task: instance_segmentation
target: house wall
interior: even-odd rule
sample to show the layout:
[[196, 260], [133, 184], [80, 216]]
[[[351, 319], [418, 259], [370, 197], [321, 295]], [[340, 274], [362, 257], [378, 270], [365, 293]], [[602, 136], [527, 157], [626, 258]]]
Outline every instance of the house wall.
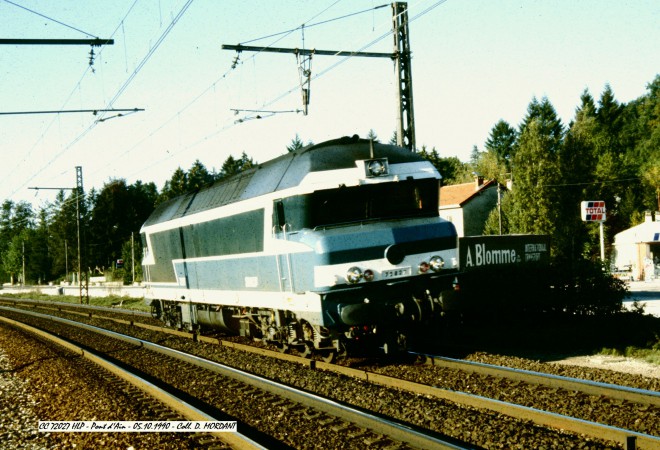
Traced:
[[497, 189], [495, 185], [482, 190], [479, 194], [472, 198], [463, 206], [464, 226], [464, 236], [473, 236], [482, 235], [487, 218], [493, 209], [497, 207]]
[[644, 223], [641, 224], [619, 233], [615, 236], [614, 245], [615, 252], [612, 256], [613, 263], [617, 270], [624, 270], [630, 268], [632, 278], [635, 280], [650, 279], [657, 275], [653, 272], [660, 272], [660, 240], [657, 239], [660, 234], [660, 220], [653, 221], [650, 214]]
[[458, 206], [450, 208], [444, 208], [439, 211], [440, 217], [453, 223], [456, 229], [458, 237], [464, 237], [464, 226], [463, 209]]

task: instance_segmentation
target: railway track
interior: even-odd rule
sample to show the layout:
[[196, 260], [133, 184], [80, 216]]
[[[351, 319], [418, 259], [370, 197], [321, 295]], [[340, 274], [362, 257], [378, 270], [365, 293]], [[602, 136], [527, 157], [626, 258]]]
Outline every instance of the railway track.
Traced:
[[411, 353], [422, 359], [428, 365], [465, 371], [487, 376], [492, 376], [514, 380], [526, 383], [538, 384], [552, 388], [563, 389], [569, 391], [578, 391], [589, 395], [606, 397], [617, 400], [651, 405], [660, 408], [660, 392], [580, 379], [494, 365], [445, 357], [440, 355], [435, 355], [419, 353]]
[[[357, 408], [239, 370], [149, 342], [95, 327], [59, 318], [50, 318], [38, 313], [23, 312], [33, 317], [62, 325], [81, 328], [88, 332], [101, 334], [107, 338], [131, 344], [135, 348], [130, 351], [132, 358], [118, 357], [121, 350], [105, 341], [104, 349], [94, 349], [101, 353], [111, 353], [125, 365], [132, 365], [137, 353], [142, 361], [150, 360], [150, 366], [173, 367], [180, 378], [175, 384], [170, 379], [162, 380], [164, 384], [171, 384], [169, 390], [182, 390], [186, 384], [197, 384], [202, 378], [226, 392], [231, 392], [235, 400], [256, 400], [260, 405], [259, 409], [266, 413], [266, 405], [288, 413], [296, 424], [292, 432], [304, 421], [311, 422], [313, 427], [323, 427], [346, 441], [350, 448], [378, 448], [404, 446], [408, 448], [433, 449], [449, 449], [472, 448], [428, 430], [424, 430], [363, 409]], [[183, 400], [169, 397], [162, 389], [154, 388], [152, 383], [143, 382], [149, 387], [144, 388], [175, 409], [178, 402], [185, 404]], [[192, 420], [215, 420], [193, 406], [177, 410]], [[79, 350], [77, 345], [73, 350], [89, 356], [88, 344]], [[113, 365], [109, 368], [122, 377], [125, 370]], [[229, 444], [238, 448], [251, 448], [240, 442]], [[60, 345], [67, 345], [70, 338], [65, 341], [55, 337]], [[194, 373], [194, 380], [187, 379], [182, 375]], [[200, 403], [206, 403], [209, 399], [198, 399]], [[148, 370], [142, 365], [137, 371]], [[98, 363], [98, 356], [90, 356]], [[12, 321], [13, 326], [19, 326], [16, 321]], [[197, 394], [187, 391], [191, 397]], [[151, 377], [162, 377], [153, 373]]]
[[[618, 445], [623, 448], [660, 448], [660, 441], [656, 436], [615, 426], [606, 425], [551, 412], [491, 399], [478, 395], [456, 392], [427, 384], [418, 383], [381, 373], [329, 364], [319, 361], [304, 359], [291, 355], [284, 355], [259, 348], [198, 336], [198, 339], [242, 350], [247, 350], [271, 357], [283, 358], [287, 361], [317, 370], [330, 371], [369, 383], [374, 383], [394, 389], [399, 389], [437, 399], [443, 399], [462, 404], [503, 414], [526, 421], [531, 420], [544, 426], [569, 430], [587, 437], [587, 439], [605, 439]], [[604, 396], [612, 398], [624, 408], [629, 404], [642, 404], [641, 410], [648, 415], [639, 417], [657, 417], [658, 392], [625, 388], [599, 383], [590, 383], [579, 380], [567, 380], [559, 377], [476, 364], [465, 365], [459, 361], [428, 356], [427, 360], [435, 367], [450, 367], [454, 370], [477, 372], [482, 376], [512, 378], [514, 383], [531, 383], [545, 386], [551, 390], [560, 390], [559, 397], [564, 392], [575, 392], [579, 390], [597, 398]]]
[[[52, 351], [59, 358], [75, 362], [72, 368], [76, 371], [90, 375], [96, 379], [94, 386], [108, 386], [120, 398], [127, 397], [129, 402], [134, 405], [147, 416], [140, 421], [128, 421], [132, 423], [151, 424], [165, 421], [184, 424], [188, 421], [211, 422], [226, 420], [205, 413], [175, 395], [160, 388], [138, 374], [116, 364], [100, 355], [92, 353], [80, 346], [76, 345], [53, 334], [18, 321], [0, 316], [0, 324], [23, 332], [22, 345], [27, 345], [39, 352], [46, 346], [45, 352]], [[267, 448], [242, 433], [228, 433], [198, 432], [183, 436], [179, 435], [172, 448], [182, 445], [187, 448], [191, 446], [202, 449], [226, 449], [251, 450]], [[94, 429], [93, 433], [111, 433], [104, 430], [111, 428], [118, 429], [124, 427], [119, 419], [109, 420], [95, 418], [99, 412], [95, 412], [94, 417], [89, 421], [79, 417], [75, 420], [64, 420], [68, 417], [41, 417], [38, 424], [30, 424], [34, 427], [38, 426], [40, 433], [79, 433], [71, 431], [79, 426]], [[65, 384], [70, 383], [71, 377], [59, 372], [57, 377], [52, 378], [53, 389], [58, 390]], [[123, 400], [105, 399], [100, 402], [110, 402], [118, 406]], [[88, 403], [91, 399], [77, 392], [80, 396], [78, 401]], [[18, 443], [21, 448], [34, 448], [26, 442]], [[4, 442], [3, 447], [16, 444], [7, 441], [3, 438], [0, 442]], [[74, 448], [81, 443], [74, 440], [68, 443]], [[152, 445], [166, 445], [151, 441]], [[40, 364], [38, 360], [29, 364]], [[32, 338], [34, 342], [25, 342]], [[71, 412], [64, 412], [65, 416]], [[141, 445], [150, 445], [146, 442]]]

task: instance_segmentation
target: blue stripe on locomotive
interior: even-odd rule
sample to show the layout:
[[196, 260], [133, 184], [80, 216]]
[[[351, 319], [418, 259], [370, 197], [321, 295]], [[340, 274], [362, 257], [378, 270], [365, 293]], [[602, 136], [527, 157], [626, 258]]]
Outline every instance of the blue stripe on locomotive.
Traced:
[[[393, 228], [376, 224], [366, 227], [357, 227], [352, 232], [348, 229], [319, 231], [305, 230], [290, 235], [288, 240], [305, 244], [310, 248], [309, 252], [275, 255], [244, 255], [235, 258], [178, 260], [173, 265], [179, 280], [187, 276], [187, 287], [191, 289], [236, 291], [268, 291], [275, 292], [291, 290], [297, 293], [310, 291], [323, 292], [329, 288], [314, 287], [314, 267], [379, 259], [384, 257], [386, 249], [391, 246], [400, 247], [401, 255], [429, 252], [455, 248], [456, 242], [455, 229], [451, 223], [443, 222]], [[253, 286], [246, 282], [246, 278], [257, 279]], [[294, 285], [292, 290], [288, 280], [293, 280]], [[288, 274], [289, 265], [294, 276]], [[280, 275], [285, 280], [280, 284]]]

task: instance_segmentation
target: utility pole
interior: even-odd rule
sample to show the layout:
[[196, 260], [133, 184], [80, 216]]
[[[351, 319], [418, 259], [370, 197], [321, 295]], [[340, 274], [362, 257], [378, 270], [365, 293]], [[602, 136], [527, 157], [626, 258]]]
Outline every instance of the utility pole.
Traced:
[[[83, 262], [84, 252], [82, 251], [81, 230], [80, 221], [81, 223], [80, 200], [83, 196], [83, 189], [82, 166], [76, 166], [76, 188], [68, 188], [64, 187], [60, 188], [42, 187], [30, 187], [27, 189], [41, 190], [39, 189], [54, 190], [67, 190], [75, 192], [76, 200], [76, 209], [78, 256], [78, 271], [79, 293], [79, 302], [82, 303], [89, 304], [89, 296], [88, 289], [89, 278], [86, 270], [83, 272], [85, 265]], [[67, 252], [67, 244], [65, 239], [65, 255]], [[68, 267], [68, 259], [66, 264]]]
[[22, 244], [22, 286], [24, 287], [26, 286], [25, 271], [25, 242], [23, 239]]
[[132, 276], [132, 284], [136, 283], [135, 282], [135, 259], [134, 238], [134, 234], [135, 233], [131, 232], [131, 256]]
[[80, 251], [82, 247], [81, 238], [80, 221], [81, 217], [80, 208], [80, 200], [84, 194], [83, 187], [82, 166], [76, 166], [76, 199], [77, 221], [78, 258], [79, 286], [79, 300], [82, 305], [83, 301], [83, 296], [86, 304], [89, 304], [89, 294], [88, 290], [89, 286], [89, 277], [83, 261], [84, 252]]
[[65, 240], [65, 280], [69, 281], [68, 280], [68, 243], [66, 239]]
[[222, 45], [222, 49], [240, 52], [245, 51], [295, 54], [299, 61], [301, 56], [307, 56], [309, 58], [300, 64], [301, 76], [300, 80], [303, 98], [303, 111], [306, 116], [310, 95], [311, 67], [310, 59], [313, 55], [334, 56], [351, 56], [389, 58], [395, 62], [397, 74], [398, 112], [397, 135], [397, 144], [407, 148], [411, 151], [415, 152], [415, 135], [412, 90], [411, 57], [408, 28], [407, 4], [403, 2], [394, 2], [392, 6], [394, 49], [393, 53], [365, 52], [358, 52], [335, 50], [326, 50], [266, 47], [235, 45]]
[[399, 107], [397, 138], [397, 144], [409, 148], [412, 152], [416, 149], [414, 119], [413, 100], [411, 66], [411, 55], [409, 39], [407, 6], [406, 3], [398, 2], [392, 4], [393, 12], [393, 20], [394, 50], [397, 57], [395, 61], [397, 72]]

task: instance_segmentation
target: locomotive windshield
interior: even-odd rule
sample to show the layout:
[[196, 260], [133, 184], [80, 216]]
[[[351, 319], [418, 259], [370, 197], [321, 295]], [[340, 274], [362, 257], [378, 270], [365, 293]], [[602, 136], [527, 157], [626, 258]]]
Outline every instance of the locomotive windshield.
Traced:
[[292, 231], [308, 228], [324, 227], [378, 220], [388, 220], [404, 218], [438, 216], [438, 181], [432, 178], [427, 179], [411, 180], [396, 182], [372, 184], [350, 187], [345, 187], [316, 191], [310, 194], [285, 198], [281, 200], [282, 207], [276, 207], [274, 223], [287, 223]]

